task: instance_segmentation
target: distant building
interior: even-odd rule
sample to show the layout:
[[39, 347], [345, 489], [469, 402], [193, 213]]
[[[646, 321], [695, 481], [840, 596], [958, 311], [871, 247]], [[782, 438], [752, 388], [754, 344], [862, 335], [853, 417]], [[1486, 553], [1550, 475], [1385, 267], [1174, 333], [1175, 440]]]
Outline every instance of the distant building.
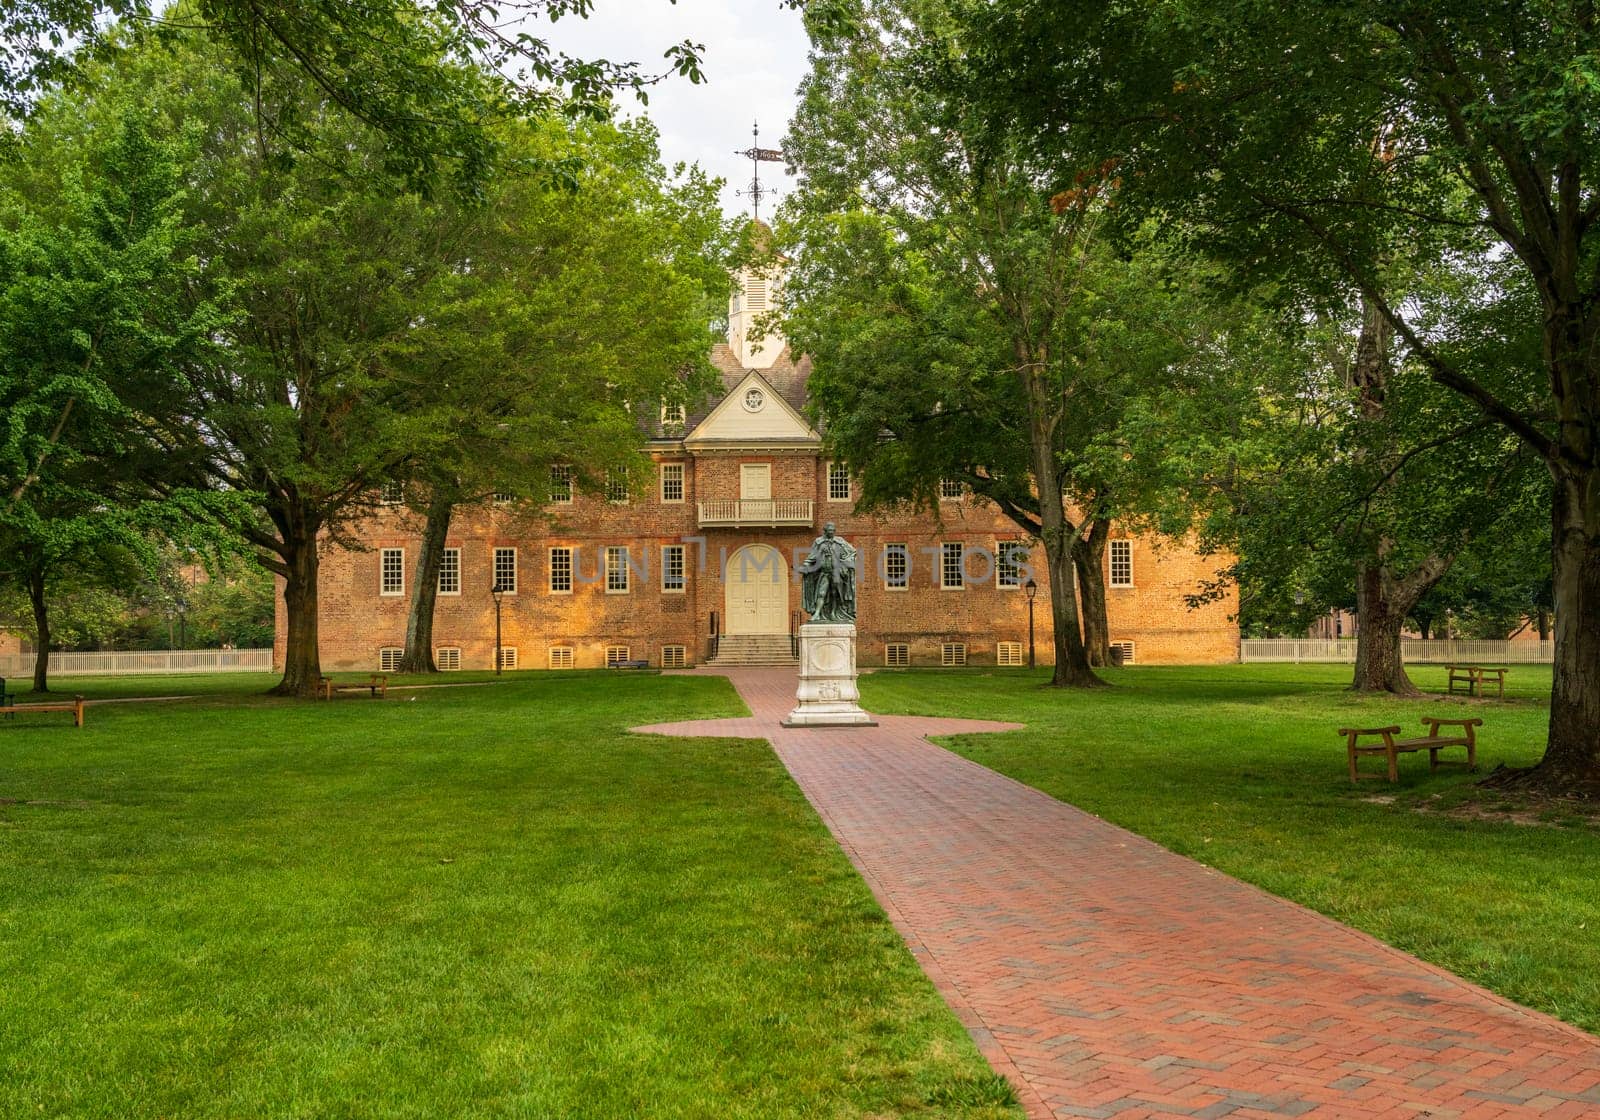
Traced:
[[[531, 519], [496, 504], [457, 511], [448, 539], [435, 618], [435, 657], [441, 668], [489, 668], [495, 664], [492, 584], [503, 584], [504, 657], [510, 668], [600, 667], [610, 661], [637, 660], [668, 667], [708, 661], [784, 661], [802, 616], [795, 564], [828, 521], [860, 551], [858, 622], [861, 665], [1025, 665], [1029, 611], [1023, 585], [1030, 574], [1040, 585], [1035, 610], [1038, 660], [1052, 661], [1051, 617], [1042, 547], [1030, 564], [1022, 532], [993, 506], [950, 483], [937, 512], [856, 513], [857, 482], [823, 454], [821, 437], [804, 418], [810, 359], [795, 359], [781, 336], [752, 340], [752, 324], [769, 309], [771, 277], [746, 271], [730, 304], [729, 339], [710, 354], [722, 377], [722, 390], [703, 410], [682, 416], [665, 409], [645, 434], [654, 474], [647, 496], [578, 492], [563, 467], [552, 478], [551, 521], [529, 529]], [[1191, 610], [1184, 600], [1218, 565], [1179, 544], [1124, 533], [1109, 542], [1106, 573], [1110, 637], [1134, 664], [1230, 662], [1238, 656], [1235, 596]], [[352, 528], [367, 550], [332, 549], [321, 562], [319, 629], [322, 665], [328, 669], [387, 669], [397, 662], [403, 646], [420, 525], [399, 505]], [[281, 665], [287, 625], [279, 597], [276, 648]]]

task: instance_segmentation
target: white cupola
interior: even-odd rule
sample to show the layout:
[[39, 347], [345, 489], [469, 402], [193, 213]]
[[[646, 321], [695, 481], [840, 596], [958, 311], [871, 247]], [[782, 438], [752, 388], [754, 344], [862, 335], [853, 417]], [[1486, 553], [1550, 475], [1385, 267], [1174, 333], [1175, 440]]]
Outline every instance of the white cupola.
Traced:
[[728, 342], [743, 367], [751, 369], [769, 369], [785, 348], [786, 342], [770, 318], [775, 308], [782, 281], [781, 267], [774, 265], [759, 270], [748, 266], [739, 270], [735, 290], [730, 299], [728, 322]]

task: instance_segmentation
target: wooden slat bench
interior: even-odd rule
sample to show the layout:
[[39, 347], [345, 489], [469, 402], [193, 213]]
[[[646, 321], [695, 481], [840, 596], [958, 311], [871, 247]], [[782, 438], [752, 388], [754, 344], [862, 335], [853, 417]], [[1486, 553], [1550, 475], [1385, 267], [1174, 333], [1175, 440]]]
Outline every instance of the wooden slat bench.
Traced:
[[647, 660], [623, 660], [619, 661], [608, 662], [605, 668], [612, 669], [635, 670], [641, 670], [650, 668], [650, 662]]
[[373, 698], [386, 698], [388, 678], [385, 674], [371, 674], [367, 681], [338, 681], [325, 677], [320, 679], [318, 689], [323, 699], [331, 700], [336, 692], [356, 692], [367, 690]]
[[[1387, 760], [1387, 777], [1390, 782], [1398, 781], [1397, 759], [1399, 754], [1428, 750], [1430, 758], [1430, 774], [1439, 767], [1439, 751], [1447, 748], [1464, 747], [1467, 753], [1466, 764], [1469, 770], [1477, 770], [1475, 729], [1482, 724], [1482, 719], [1447, 719], [1425, 716], [1421, 721], [1427, 729], [1426, 736], [1410, 739], [1396, 739], [1402, 730], [1399, 726], [1359, 729], [1342, 727], [1337, 734], [1346, 737], [1350, 780], [1353, 784], [1367, 778], [1379, 778], [1377, 774], [1360, 774], [1357, 768], [1358, 757], [1366, 754], [1384, 755]], [[1462, 728], [1460, 735], [1448, 736], [1440, 734], [1440, 726], [1454, 726]], [[1361, 738], [1379, 737], [1380, 743], [1361, 743]]]
[[1497, 697], [1503, 698], [1505, 679], [1508, 668], [1473, 665], [1446, 665], [1448, 676], [1448, 693], [1455, 694], [1458, 684], [1464, 684], [1466, 695], [1484, 696], [1487, 683], [1494, 683], [1497, 687]]
[[9, 704], [3, 709], [8, 720], [18, 714], [57, 712], [72, 712], [74, 719], [74, 726], [80, 728], [84, 726], [85, 701], [82, 696], [76, 696], [70, 701], [57, 701], [23, 704]]

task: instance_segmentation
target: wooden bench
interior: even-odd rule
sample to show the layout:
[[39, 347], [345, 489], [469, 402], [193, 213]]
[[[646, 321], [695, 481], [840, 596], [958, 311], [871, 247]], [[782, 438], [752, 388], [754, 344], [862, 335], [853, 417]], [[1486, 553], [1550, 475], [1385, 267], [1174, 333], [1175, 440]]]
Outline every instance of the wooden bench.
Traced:
[[5, 679], [0, 676], [0, 708], [8, 708], [16, 703], [17, 698], [16, 694], [8, 691]]
[[80, 728], [84, 726], [85, 701], [82, 696], [76, 696], [70, 701], [54, 701], [19, 705], [14, 703], [8, 705], [4, 708], [7, 719], [13, 718], [17, 714], [56, 712], [72, 712], [74, 717], [74, 726]]
[[1482, 696], [1487, 683], [1495, 683], [1497, 687], [1497, 697], [1503, 698], [1505, 678], [1508, 669], [1504, 667], [1493, 667], [1474, 665], [1446, 665], [1448, 673], [1448, 693], [1455, 694], [1458, 684], [1464, 684], [1466, 695]]
[[336, 681], [331, 678], [324, 677], [319, 680], [318, 689], [323, 699], [331, 700], [336, 692], [358, 691], [367, 690], [373, 698], [386, 698], [388, 676], [381, 674], [371, 674], [367, 681]]
[[[1397, 759], [1399, 754], [1428, 750], [1430, 758], [1430, 774], [1439, 767], [1439, 750], [1464, 746], [1467, 752], [1466, 765], [1471, 770], [1477, 770], [1475, 729], [1483, 723], [1481, 719], [1446, 719], [1426, 716], [1421, 721], [1427, 729], [1426, 736], [1410, 739], [1396, 739], [1402, 730], [1399, 726], [1361, 729], [1341, 728], [1337, 734], [1346, 737], [1350, 779], [1353, 784], [1365, 778], [1378, 778], [1376, 774], [1359, 774], [1357, 767], [1358, 756], [1370, 754], [1383, 755], [1387, 758], [1387, 777], [1390, 782], [1398, 781]], [[1448, 736], [1440, 734], [1440, 726], [1457, 726], [1463, 729], [1460, 735]], [[1364, 738], [1379, 737], [1381, 743], [1359, 742]]]
[[636, 670], [642, 670], [650, 668], [650, 664], [648, 660], [622, 660], [622, 661], [607, 662], [606, 668], [611, 669]]

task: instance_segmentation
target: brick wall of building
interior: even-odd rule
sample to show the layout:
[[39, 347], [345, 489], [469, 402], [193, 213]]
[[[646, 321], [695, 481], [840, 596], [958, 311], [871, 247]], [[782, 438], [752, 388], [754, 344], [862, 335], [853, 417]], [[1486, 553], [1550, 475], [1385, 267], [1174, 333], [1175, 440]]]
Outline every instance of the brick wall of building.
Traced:
[[[814, 454], [687, 453], [672, 446], [656, 452], [657, 461], [685, 465], [685, 500], [680, 503], [661, 502], [658, 476], [626, 504], [578, 493], [572, 503], [534, 511], [492, 505], [459, 509], [446, 545], [461, 550], [461, 593], [438, 597], [434, 646], [460, 648], [462, 668], [492, 668], [494, 646], [493, 549], [516, 548], [519, 586], [502, 600], [503, 645], [517, 650], [519, 668], [545, 668], [553, 645], [573, 648], [576, 667], [603, 666], [608, 645], [628, 646], [629, 657], [660, 664], [662, 646], [684, 646], [691, 664], [706, 658], [713, 624], [726, 627], [724, 564], [745, 544], [770, 544], [783, 554], [790, 618], [799, 619], [800, 589], [793, 567], [828, 520], [862, 553], [864, 570], [857, 589], [861, 665], [883, 664], [888, 643], [906, 643], [913, 664], [939, 664], [944, 642], [965, 642], [969, 664], [994, 664], [997, 641], [1028, 641], [1028, 604], [1022, 589], [998, 587], [988, 561], [998, 542], [1022, 536], [993, 506], [971, 498], [942, 502], [938, 513], [858, 515], [850, 502], [827, 501], [825, 460]], [[322, 664], [327, 670], [377, 669], [381, 648], [402, 646], [420, 527], [416, 514], [392, 508], [353, 528], [367, 550], [332, 549], [322, 557], [319, 619]], [[1218, 565], [1175, 543], [1136, 538], [1133, 547], [1133, 587], [1107, 589], [1111, 640], [1133, 642], [1139, 664], [1228, 662], [1237, 658], [1236, 602], [1231, 597], [1193, 611], [1183, 601]], [[700, 529], [697, 502], [739, 496], [740, 464], [771, 463], [773, 498], [811, 498], [815, 516], [807, 527]], [[967, 578], [961, 591], [940, 587], [938, 550], [944, 542], [960, 542], [968, 552]], [[634, 566], [627, 594], [607, 593], [602, 557], [607, 546], [627, 546]], [[1052, 654], [1048, 593], [1042, 555], [1032, 571], [1041, 586], [1035, 608], [1037, 657], [1048, 664]], [[550, 592], [548, 550], [556, 545], [576, 548], [576, 576], [571, 593]], [[671, 543], [686, 546], [687, 588], [680, 594], [661, 590], [661, 548]], [[882, 551], [890, 542], [909, 546], [909, 587], [887, 590], [881, 568]], [[380, 593], [380, 549], [404, 549], [405, 593], [386, 597]], [[281, 660], [285, 628], [280, 600], [277, 646]]]

